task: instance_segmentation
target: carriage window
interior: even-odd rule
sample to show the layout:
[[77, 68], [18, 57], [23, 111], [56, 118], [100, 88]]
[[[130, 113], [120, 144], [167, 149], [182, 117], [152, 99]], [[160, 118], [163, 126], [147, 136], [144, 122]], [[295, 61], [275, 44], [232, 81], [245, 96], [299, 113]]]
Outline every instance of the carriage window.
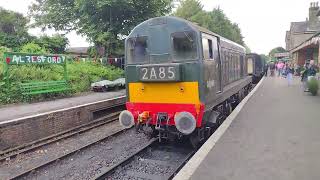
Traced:
[[196, 38], [194, 33], [192, 32], [178, 32], [172, 34], [173, 50], [173, 59], [179, 61], [191, 60], [195, 60], [197, 57], [197, 53]]
[[147, 49], [147, 37], [143, 36], [145, 37], [130, 38], [127, 42], [127, 60], [128, 64], [132, 64], [141, 63], [147, 62], [148, 58]]

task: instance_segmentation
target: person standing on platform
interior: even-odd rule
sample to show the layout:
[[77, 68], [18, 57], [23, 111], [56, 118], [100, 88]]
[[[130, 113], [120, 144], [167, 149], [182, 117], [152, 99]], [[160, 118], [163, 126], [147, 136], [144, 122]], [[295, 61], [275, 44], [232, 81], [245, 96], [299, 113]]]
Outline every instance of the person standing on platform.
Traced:
[[278, 72], [278, 76], [281, 76], [282, 71], [284, 64], [282, 62], [278, 62], [277, 67]]
[[291, 64], [287, 64], [285, 71], [287, 72], [285, 72], [288, 83], [288, 86], [291, 86], [292, 84], [293, 76], [294, 72], [294, 68], [292, 64], [290, 63]]
[[308, 69], [309, 65], [310, 64], [306, 63], [303, 68], [304, 69], [301, 73], [301, 81], [303, 86], [304, 92], [308, 92], [307, 82], [308, 78]]
[[310, 65], [309, 66], [307, 76], [308, 74], [308, 82], [313, 76], [314, 78], [318, 70], [316, 64], [315, 66], [314, 60], [310, 60]]
[[268, 76], [268, 72], [269, 64], [267, 62], [264, 67], [264, 73], [266, 74], [263, 74], [267, 77]]
[[271, 62], [270, 67], [270, 75], [271, 77], [274, 76], [274, 72], [276, 67], [274, 63], [275, 62]]

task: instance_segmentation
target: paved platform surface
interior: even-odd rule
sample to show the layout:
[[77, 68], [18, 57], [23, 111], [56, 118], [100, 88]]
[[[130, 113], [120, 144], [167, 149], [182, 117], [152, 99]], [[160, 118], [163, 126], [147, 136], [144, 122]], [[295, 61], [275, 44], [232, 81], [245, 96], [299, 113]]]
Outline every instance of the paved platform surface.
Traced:
[[27, 116], [35, 115], [40, 113], [44, 113], [61, 109], [68, 108], [98, 101], [100, 101], [112, 98], [120, 97], [125, 95], [125, 90], [118, 90], [120, 91], [111, 92], [91, 93], [87, 95], [75, 97], [66, 98], [49, 101], [42, 102], [29, 104], [16, 105], [12, 105], [7, 107], [0, 108], [0, 122], [4, 121], [9, 120], [20, 118]]
[[269, 77], [264, 80], [259, 88], [244, 106], [230, 126], [211, 150], [205, 159], [195, 171], [190, 179], [213, 180], [286, 180], [316, 180], [320, 179], [320, 96], [314, 97], [302, 91], [300, 82], [297, 77], [292, 86], [288, 87], [285, 79], [276, 77], [273, 78]]

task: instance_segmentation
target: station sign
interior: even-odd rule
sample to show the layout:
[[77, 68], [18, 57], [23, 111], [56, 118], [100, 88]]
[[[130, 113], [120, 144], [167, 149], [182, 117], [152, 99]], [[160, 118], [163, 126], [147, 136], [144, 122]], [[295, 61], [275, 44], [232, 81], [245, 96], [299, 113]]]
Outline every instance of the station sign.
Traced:
[[283, 53], [275, 53], [274, 56], [275, 58], [284, 57], [289, 57], [289, 52], [285, 52]]
[[16, 53], [4, 53], [4, 58], [7, 64], [10, 65], [30, 64], [63, 64], [66, 62], [66, 58], [65, 56], [57, 55], [46, 55], [34, 54]]

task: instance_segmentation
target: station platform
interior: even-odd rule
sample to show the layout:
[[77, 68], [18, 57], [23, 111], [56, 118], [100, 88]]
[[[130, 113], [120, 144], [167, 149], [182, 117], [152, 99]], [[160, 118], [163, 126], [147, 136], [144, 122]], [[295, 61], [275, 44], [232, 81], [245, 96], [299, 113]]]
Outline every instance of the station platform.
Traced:
[[183, 179], [220, 180], [262, 180], [279, 179], [283, 180], [320, 179], [320, 96], [312, 96], [308, 93], [303, 92], [301, 85], [300, 78], [295, 77], [293, 85], [288, 87], [286, 80], [279, 77], [266, 77], [258, 86], [244, 104], [240, 104], [234, 111], [226, 120], [227, 125], [223, 124], [209, 139], [190, 160], [174, 179], [177, 180]]
[[125, 90], [118, 90], [120, 91], [105, 92], [93, 93], [93, 92], [86, 95], [79, 96], [54, 100], [28, 104], [11, 105], [0, 108], [0, 122], [16, 119], [48, 112], [76, 106], [78, 106], [86, 104], [118, 97], [125, 96]]

